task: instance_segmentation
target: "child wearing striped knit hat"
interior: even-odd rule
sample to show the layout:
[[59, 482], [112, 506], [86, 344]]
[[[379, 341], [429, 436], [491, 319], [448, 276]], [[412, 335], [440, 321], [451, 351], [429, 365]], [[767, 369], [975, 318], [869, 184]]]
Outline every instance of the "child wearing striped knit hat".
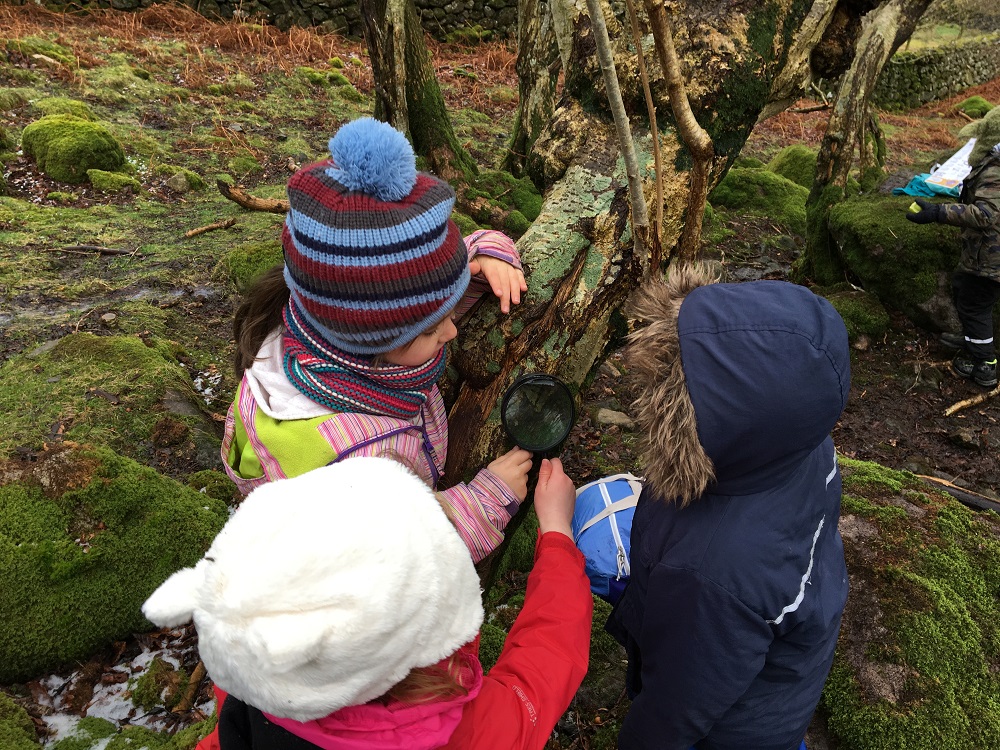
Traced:
[[[289, 207], [282, 236], [285, 263], [264, 274], [237, 312], [234, 327], [237, 345], [236, 368], [241, 381], [227, 418], [222, 458], [228, 472], [244, 495], [265, 482], [292, 477], [351, 456], [389, 456], [406, 464], [433, 488], [439, 483], [445, 462], [448, 438], [446, 412], [437, 384], [445, 368], [445, 345], [458, 334], [454, 321], [490, 288], [506, 313], [527, 288], [513, 241], [499, 231], [479, 231], [463, 239], [451, 215], [456, 195], [446, 182], [416, 169], [414, 152], [406, 138], [391, 126], [368, 117], [343, 125], [329, 142], [331, 158], [302, 168], [288, 182]], [[502, 542], [504, 528], [525, 497], [531, 454], [517, 447], [494, 460], [467, 483], [457, 484], [441, 493], [475, 562], [481, 560]]]

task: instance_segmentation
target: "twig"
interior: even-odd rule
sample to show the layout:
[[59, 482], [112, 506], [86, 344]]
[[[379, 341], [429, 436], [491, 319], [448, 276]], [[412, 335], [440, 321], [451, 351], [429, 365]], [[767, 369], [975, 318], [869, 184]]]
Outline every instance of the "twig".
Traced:
[[111, 255], [116, 256], [133, 254], [135, 252], [126, 249], [112, 248], [94, 245], [81, 244], [67, 246], [60, 248], [54, 248], [50, 251], [56, 251], [93, 253], [97, 253], [101, 255]]
[[827, 103], [808, 107], [796, 108], [791, 108], [786, 111], [792, 113], [809, 113], [817, 111], [821, 111], [829, 109], [831, 105]]
[[821, 90], [813, 80], [810, 85], [811, 88], [818, 93], [825, 105], [830, 106], [827, 98], [826, 93]]
[[950, 416], [963, 409], [972, 406], [982, 403], [991, 398], [1000, 395], [1000, 386], [999, 386], [988, 392], [978, 394], [972, 397], [958, 402], [947, 408], [944, 412], [944, 416]]
[[925, 483], [945, 492], [969, 507], [979, 510], [992, 510], [1000, 513], [1000, 502], [965, 488], [959, 488], [951, 482], [935, 477], [919, 475], [915, 475]]
[[956, 112], [960, 117], [964, 117], [966, 119], [971, 122], [975, 122], [975, 118], [974, 118], [965, 112], [961, 110], [957, 110]]
[[204, 233], [218, 229], [228, 228], [234, 225], [236, 221], [235, 217], [187, 231], [184, 236], [188, 238], [194, 237]]
[[203, 661], [199, 661], [192, 672], [186, 689], [182, 698], [172, 710], [172, 713], [183, 713], [188, 711], [192, 708], [200, 686], [206, 675], [206, 670]]
[[247, 209], [282, 214], [288, 213], [289, 205], [288, 200], [282, 200], [261, 198], [250, 195], [237, 186], [233, 186], [221, 180], [217, 180], [217, 187], [220, 193], [228, 199]]
[[84, 314], [76, 323], [74, 327], [74, 333], [79, 332], [79, 329], [84, 320], [97, 308], [93, 307]]

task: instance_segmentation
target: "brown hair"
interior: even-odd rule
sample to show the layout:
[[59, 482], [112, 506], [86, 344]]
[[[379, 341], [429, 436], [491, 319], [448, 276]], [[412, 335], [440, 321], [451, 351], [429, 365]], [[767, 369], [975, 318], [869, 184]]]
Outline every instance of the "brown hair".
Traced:
[[378, 700], [383, 703], [393, 700], [411, 704], [425, 703], [467, 695], [469, 690], [463, 683], [463, 660], [457, 651], [446, 659], [434, 665], [412, 669], [406, 677], [391, 688]]
[[288, 301], [290, 293], [283, 276], [284, 265], [276, 265], [262, 274], [253, 284], [247, 292], [246, 297], [235, 313], [233, 324], [233, 333], [236, 344], [236, 351], [234, 357], [234, 368], [237, 379], [242, 378], [244, 371], [252, 365], [266, 337], [273, 331], [282, 325], [282, 312]]

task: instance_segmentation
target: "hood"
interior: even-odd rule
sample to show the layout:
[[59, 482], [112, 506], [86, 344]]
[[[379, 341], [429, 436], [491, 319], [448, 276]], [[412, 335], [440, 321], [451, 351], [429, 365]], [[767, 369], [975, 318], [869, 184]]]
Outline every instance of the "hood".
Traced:
[[658, 495], [687, 502], [706, 492], [730, 495], [749, 495], [779, 485], [828, 436], [846, 404], [850, 385], [850, 364], [847, 333], [843, 321], [829, 302], [801, 286], [776, 280], [720, 285], [707, 275], [689, 272], [646, 287], [640, 294], [638, 310], [647, 327], [635, 333], [629, 362], [636, 364], [642, 387], [636, 404], [638, 420], [647, 435], [646, 478]]
[[458, 650], [462, 661], [462, 682], [469, 686], [467, 695], [415, 705], [392, 701], [386, 704], [375, 702], [345, 708], [321, 719], [303, 722], [266, 715], [268, 720], [324, 750], [429, 750], [446, 745], [460, 722], [466, 704], [473, 700], [481, 691], [483, 672], [477, 656], [478, 639]]

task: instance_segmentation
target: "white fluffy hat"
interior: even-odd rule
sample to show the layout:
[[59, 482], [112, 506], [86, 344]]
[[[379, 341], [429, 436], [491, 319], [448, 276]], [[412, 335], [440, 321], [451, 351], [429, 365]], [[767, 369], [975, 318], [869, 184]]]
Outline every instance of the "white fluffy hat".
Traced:
[[172, 627], [193, 619], [198, 632], [200, 653], [210, 676], [221, 689], [272, 715], [303, 721], [320, 718], [346, 706], [362, 704], [383, 694], [416, 667], [431, 666], [474, 638], [483, 620], [479, 581], [468, 551], [428, 487], [403, 466], [386, 458], [352, 458], [293, 478], [263, 485], [248, 496], [214, 541], [204, 558], [193, 568], [182, 569], [161, 585], [143, 605], [144, 616], [159, 626]]

